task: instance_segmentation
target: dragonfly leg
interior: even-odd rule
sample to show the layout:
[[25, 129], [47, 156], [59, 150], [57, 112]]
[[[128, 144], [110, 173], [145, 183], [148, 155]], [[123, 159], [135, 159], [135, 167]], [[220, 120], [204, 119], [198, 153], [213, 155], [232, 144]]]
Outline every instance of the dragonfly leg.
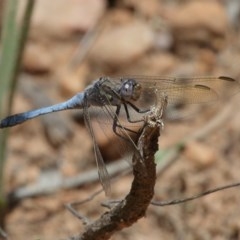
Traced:
[[136, 134], [138, 133], [130, 129], [125, 127], [120, 124], [119, 123], [118, 117], [120, 112], [121, 106], [119, 105], [116, 110], [113, 122], [113, 132], [118, 136], [128, 141], [129, 141], [129, 138], [125, 137], [116, 130], [119, 129], [125, 130], [132, 133]]
[[126, 105], [126, 103], [123, 103], [127, 118], [130, 123], [136, 123], [145, 121], [142, 119], [136, 120], [132, 120], [130, 117], [130, 116], [127, 105], [128, 104], [137, 112], [140, 113], [146, 113], [150, 110], [142, 110], [136, 107], [136, 106], [129, 102], [128, 101]]
[[123, 103], [127, 118], [128, 122], [133, 123], [145, 122], [144, 121], [144, 119], [132, 120], [129, 113], [128, 109], [127, 104], [131, 106], [136, 112], [141, 113], [146, 113], [150, 111], [149, 109], [142, 110], [140, 109], [130, 102], [125, 102], [127, 103]]

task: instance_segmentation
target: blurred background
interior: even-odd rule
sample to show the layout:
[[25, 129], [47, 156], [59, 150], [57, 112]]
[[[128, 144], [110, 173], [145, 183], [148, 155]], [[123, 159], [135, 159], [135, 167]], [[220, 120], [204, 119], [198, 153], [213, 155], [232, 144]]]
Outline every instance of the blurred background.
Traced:
[[[63, 101], [82, 91], [94, 80], [102, 76], [120, 76], [125, 74], [142, 75], [198, 76], [230, 76], [240, 81], [240, 0], [214, 0], [210, 1], [174, 0], [169, 1], [159, 0], [38, 0], [35, 4], [28, 38], [21, 65], [16, 94], [14, 98], [12, 113], [22, 112]], [[10, 129], [7, 148], [7, 159], [4, 172], [7, 192], [16, 193], [17, 203], [14, 209], [6, 215], [5, 229], [11, 239], [64, 239], [80, 232], [83, 227], [80, 221], [69, 213], [64, 204], [85, 199], [100, 188], [100, 183], [91, 174], [96, 172], [92, 141], [77, 110], [48, 115], [31, 121]], [[240, 181], [239, 173], [240, 167], [239, 155], [240, 125], [239, 121], [240, 93], [231, 98], [209, 107], [204, 105], [190, 110], [190, 118], [181, 117], [181, 110], [177, 115], [179, 119], [168, 117], [159, 140], [160, 149], [170, 149], [175, 151], [175, 156], [158, 160], [159, 168], [157, 183], [155, 190], [156, 200], [166, 200], [190, 196], [209, 189], [234, 182]], [[240, 239], [240, 194], [237, 188], [216, 193], [195, 201], [173, 206], [161, 207], [150, 206], [144, 219], [140, 220], [133, 226], [115, 234], [112, 239], [118, 240], [125, 239], [207, 239]], [[121, 176], [131, 165], [122, 166], [114, 149], [114, 139], [110, 138], [106, 139], [101, 132], [95, 131], [104, 157], [109, 164], [122, 171], [115, 174], [119, 176], [112, 184], [112, 198], [123, 198], [129, 191], [132, 178], [131, 174]], [[106, 200], [103, 192], [98, 198], [77, 209], [94, 220], [105, 210], [100, 207], [100, 202]], [[74, 182], [62, 188], [58, 183], [71, 178]], [[169, 116], [173, 116], [177, 113], [170, 109]], [[184, 144], [184, 151], [179, 150], [179, 144]], [[90, 177], [77, 181], [82, 175]], [[24, 1], [20, 1], [20, 7], [24, 5]]]

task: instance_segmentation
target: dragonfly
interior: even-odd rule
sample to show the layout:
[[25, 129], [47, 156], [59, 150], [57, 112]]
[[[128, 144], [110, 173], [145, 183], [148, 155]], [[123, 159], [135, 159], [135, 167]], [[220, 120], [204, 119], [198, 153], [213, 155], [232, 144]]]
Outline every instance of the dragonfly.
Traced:
[[[110, 188], [110, 180], [108, 172], [101, 153], [96, 140], [91, 122], [90, 112], [89, 109], [96, 108], [109, 116], [112, 126], [112, 131], [119, 137], [127, 141], [137, 150], [136, 146], [129, 133], [134, 132], [128, 124], [132, 125], [144, 122], [144, 116], [151, 111], [152, 107], [158, 105], [161, 100], [166, 96], [168, 105], [183, 103], [183, 104], [206, 103], [231, 96], [240, 91], [240, 83], [236, 80], [230, 77], [225, 76], [213, 77], [170, 77], [148, 76], [122, 76], [120, 77], [101, 77], [96, 80], [83, 91], [78, 93], [67, 101], [50, 106], [45, 107], [9, 116], [0, 121], [0, 128], [4, 128], [11, 127], [42, 115], [59, 111], [74, 109], [79, 109], [83, 110], [84, 121], [88, 129], [93, 141], [93, 145], [98, 172], [100, 181], [106, 194], [109, 194]], [[126, 120], [123, 124], [121, 120], [120, 115]]]

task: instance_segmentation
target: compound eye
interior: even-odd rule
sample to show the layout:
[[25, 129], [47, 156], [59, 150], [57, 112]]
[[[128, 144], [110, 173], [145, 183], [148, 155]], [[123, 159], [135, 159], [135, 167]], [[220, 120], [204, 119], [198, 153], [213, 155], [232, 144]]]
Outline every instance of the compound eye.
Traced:
[[138, 83], [133, 79], [127, 79], [122, 85], [119, 92], [120, 96], [125, 100], [129, 101], [130, 100], [134, 100], [134, 101], [138, 100], [141, 94], [141, 89], [142, 89], [140, 84]]
[[124, 85], [124, 89], [126, 93], [130, 92], [130, 87], [129, 83], [127, 83]]
[[123, 97], [127, 98], [131, 97], [133, 88], [132, 84], [128, 83], [130, 82], [125, 82], [122, 89], [122, 93]]

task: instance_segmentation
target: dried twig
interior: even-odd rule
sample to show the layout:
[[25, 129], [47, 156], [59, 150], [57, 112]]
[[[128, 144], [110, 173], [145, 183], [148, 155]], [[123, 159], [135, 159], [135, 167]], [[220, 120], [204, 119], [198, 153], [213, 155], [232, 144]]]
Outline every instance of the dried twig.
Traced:
[[191, 201], [202, 197], [213, 193], [219, 191], [231, 188], [238, 187], [240, 186], [240, 182], [236, 182], [238, 183], [233, 183], [208, 190], [192, 196], [180, 199], [169, 200], [165, 201], [157, 201], [155, 200], [151, 201], [151, 204], [157, 206], [161, 206], [174, 205], [187, 202], [187, 201]]
[[101, 16], [100, 16], [96, 24], [97, 25], [95, 25], [87, 31], [81, 40], [77, 49], [76, 50], [69, 63], [68, 62], [68, 67], [71, 69], [76, 69], [77, 66], [80, 66], [87, 56], [95, 42], [101, 33], [105, 26], [104, 21], [105, 19], [104, 14]]
[[[97, 170], [95, 168], [91, 170], [84, 173], [81, 173], [75, 176], [67, 178], [62, 176], [57, 170], [45, 172], [42, 174], [36, 183], [26, 186], [20, 187], [10, 193], [8, 197], [10, 202], [16, 202], [26, 198], [39, 196], [53, 193], [61, 189], [70, 189], [84, 185], [99, 181]], [[112, 177], [129, 169], [130, 172], [129, 162], [128, 164], [125, 160], [121, 160], [114, 163], [108, 164], [108, 171], [110, 176]]]
[[85, 199], [82, 201], [75, 202], [69, 203], [65, 205], [68, 210], [76, 217], [82, 221], [84, 225], [86, 225], [91, 223], [89, 219], [85, 216], [81, 214], [74, 209], [74, 205], [78, 205], [78, 206], [86, 203], [92, 200], [98, 195], [104, 191], [103, 189], [97, 191], [96, 192], [86, 199]]
[[[101, 217], [91, 224], [89, 224], [84, 232], [81, 236], [73, 237], [77, 240], [92, 239], [92, 240], [96, 239], [100, 240], [109, 239], [115, 232], [132, 225], [139, 219], [144, 216], [147, 209], [154, 194], [154, 188], [156, 180], [156, 166], [154, 162], [154, 155], [158, 148], [158, 138], [160, 133], [161, 123], [161, 118], [164, 108], [160, 107], [153, 110], [153, 114], [148, 116], [147, 123], [144, 128], [138, 141], [138, 147], [141, 154], [136, 151], [133, 157], [133, 172], [134, 178], [131, 189], [128, 195], [108, 212], [104, 213]], [[166, 99], [163, 103], [166, 104]]]

